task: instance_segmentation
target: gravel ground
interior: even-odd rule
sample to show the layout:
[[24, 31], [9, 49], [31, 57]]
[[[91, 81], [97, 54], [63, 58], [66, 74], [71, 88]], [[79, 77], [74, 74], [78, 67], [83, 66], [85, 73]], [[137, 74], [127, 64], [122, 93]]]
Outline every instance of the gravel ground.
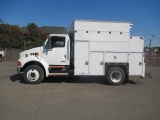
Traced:
[[42, 84], [36, 85], [28, 85], [23, 82], [22, 74], [17, 75], [16, 70], [16, 62], [1, 62], [0, 65], [0, 120], [160, 120], [160, 67], [147, 67], [147, 72], [151, 72], [151, 77], [149, 76], [144, 78], [134, 77], [129, 77], [129, 83], [118, 86], [111, 86], [105, 83], [105, 77], [77, 77], [73, 78], [61, 77], [53, 77], [45, 79]]

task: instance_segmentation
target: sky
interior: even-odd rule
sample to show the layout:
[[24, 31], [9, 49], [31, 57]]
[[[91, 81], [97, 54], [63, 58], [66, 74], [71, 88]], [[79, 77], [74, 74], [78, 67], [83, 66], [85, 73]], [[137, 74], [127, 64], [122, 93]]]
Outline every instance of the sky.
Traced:
[[[73, 20], [77, 19], [86, 20], [121, 21], [128, 21], [134, 25], [131, 29], [131, 36], [143, 36], [145, 39], [145, 46], [149, 46], [149, 42], [151, 39], [151, 46], [160, 46], [160, 0], [0, 0], [0, 19], [6, 23], [14, 25], [27, 26], [27, 24], [33, 22], [40, 26], [55, 26], [68, 27]], [[154, 34], [155, 38], [154, 36], [150, 34]]]

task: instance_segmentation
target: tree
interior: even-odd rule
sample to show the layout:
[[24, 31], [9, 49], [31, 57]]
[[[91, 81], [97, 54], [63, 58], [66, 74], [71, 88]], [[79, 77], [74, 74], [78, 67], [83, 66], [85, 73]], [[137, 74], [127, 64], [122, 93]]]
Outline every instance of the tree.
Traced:
[[13, 49], [14, 48], [18, 48], [16, 49], [21, 48], [22, 50], [23, 47], [24, 37], [23, 33], [22, 33], [20, 28], [17, 26], [11, 26], [11, 31], [10, 38], [11, 36], [10, 41], [11, 39], [10, 43]]
[[[6, 24], [0, 24], [0, 48], [10, 48], [23, 49], [24, 47], [24, 42], [25, 44], [25, 48], [28, 49], [35, 47], [41, 46], [43, 42], [44, 38], [45, 39], [47, 35], [47, 33], [42, 32], [42, 31], [35, 23], [31, 23], [27, 25], [27, 32], [23, 34], [21, 30], [18, 26]], [[1, 20], [0, 18], [0, 23], [5, 23]]]
[[0, 46], [1, 48], [5, 48], [8, 47], [6, 48], [10, 47], [10, 43], [9, 45], [10, 39], [10, 34], [11, 28], [9, 24], [0, 24]]
[[0, 47], [3, 48], [22, 48], [22, 45], [24, 40], [24, 36], [19, 27], [17, 26], [15, 26], [7, 24], [0, 24]]
[[43, 41], [42, 36], [43, 38], [42, 32], [39, 28], [35, 23], [29, 23], [27, 26], [27, 33], [25, 34], [26, 40], [25, 38], [26, 42], [26, 47], [27, 49], [40, 46], [42, 45]]

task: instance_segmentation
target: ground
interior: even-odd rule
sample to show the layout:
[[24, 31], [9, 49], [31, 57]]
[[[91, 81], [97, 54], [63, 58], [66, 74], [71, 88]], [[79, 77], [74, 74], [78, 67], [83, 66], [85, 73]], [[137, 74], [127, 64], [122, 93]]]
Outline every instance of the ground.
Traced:
[[129, 77], [129, 83], [118, 86], [111, 86], [105, 83], [105, 77], [77, 77], [73, 78], [57, 77], [53, 77], [45, 79], [42, 84], [36, 85], [28, 85], [23, 82], [22, 74], [17, 75], [16, 70], [16, 62], [1, 62], [0, 65], [0, 119], [3, 120], [67, 120], [129, 120], [159, 120], [160, 118], [160, 67], [147, 67], [147, 72], [151, 72], [151, 77], [149, 76], [144, 78], [134, 77]]

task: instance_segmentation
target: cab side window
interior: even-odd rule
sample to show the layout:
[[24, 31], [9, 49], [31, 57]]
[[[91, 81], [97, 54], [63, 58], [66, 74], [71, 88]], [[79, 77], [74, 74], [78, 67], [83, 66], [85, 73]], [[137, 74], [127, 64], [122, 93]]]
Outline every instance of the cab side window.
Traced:
[[65, 47], [65, 37], [60, 37], [54, 36], [50, 38], [50, 43], [52, 48]]

